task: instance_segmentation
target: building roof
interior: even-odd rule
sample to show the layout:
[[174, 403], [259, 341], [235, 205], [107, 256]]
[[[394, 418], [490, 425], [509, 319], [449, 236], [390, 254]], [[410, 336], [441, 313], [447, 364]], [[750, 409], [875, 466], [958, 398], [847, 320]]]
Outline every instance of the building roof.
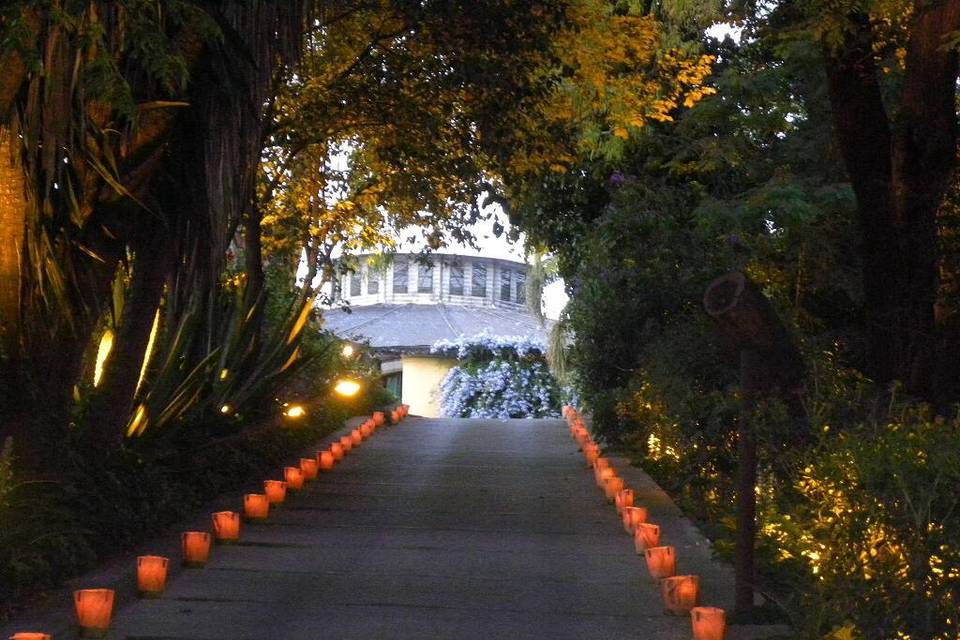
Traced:
[[349, 311], [334, 309], [324, 311], [325, 328], [344, 338], [368, 341], [375, 350], [425, 353], [437, 341], [443, 339], [451, 340], [463, 336], [471, 336], [484, 332], [504, 336], [533, 336], [546, 340], [546, 332], [529, 313], [508, 309], [438, 304], [375, 304], [354, 307]]

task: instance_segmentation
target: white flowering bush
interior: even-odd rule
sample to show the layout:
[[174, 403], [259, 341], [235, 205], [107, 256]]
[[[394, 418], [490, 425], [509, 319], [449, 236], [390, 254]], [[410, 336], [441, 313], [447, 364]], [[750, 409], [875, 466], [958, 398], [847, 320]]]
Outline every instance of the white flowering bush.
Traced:
[[493, 418], [497, 419], [559, 417], [563, 400], [561, 390], [547, 367], [545, 343], [537, 338], [514, 336], [499, 336], [483, 333], [473, 337], [439, 341], [433, 345], [431, 352], [456, 357], [459, 363], [449, 371], [441, 385], [441, 413], [449, 417]]

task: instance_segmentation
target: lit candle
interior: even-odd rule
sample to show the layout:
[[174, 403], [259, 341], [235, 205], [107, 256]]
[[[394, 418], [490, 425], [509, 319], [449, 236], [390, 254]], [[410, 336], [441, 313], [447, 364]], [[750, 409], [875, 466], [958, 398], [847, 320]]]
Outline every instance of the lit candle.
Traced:
[[385, 422], [385, 416], [384, 412], [378, 411], [372, 414], [372, 418], [377, 426], [383, 426]]
[[360, 427], [360, 431], [361, 435], [364, 439], [370, 437], [373, 431], [373, 425], [368, 422], [364, 422]]
[[240, 527], [240, 514], [236, 512], [227, 511], [212, 513], [212, 521], [215, 539], [218, 544], [231, 544], [239, 541]]
[[300, 467], [305, 480], [311, 480], [316, 479], [319, 471], [318, 460], [314, 458], [300, 458]]
[[112, 612], [114, 601], [114, 591], [110, 589], [83, 589], [74, 592], [75, 612], [82, 637], [103, 637], [109, 629], [112, 617]]
[[618, 513], [622, 515], [625, 508], [628, 507], [632, 507], [634, 502], [634, 491], [628, 488], [624, 488], [617, 492], [615, 496], [615, 502]]
[[318, 459], [317, 459], [320, 469], [325, 472], [333, 469], [335, 461], [335, 455], [330, 451], [322, 451], [318, 453]]
[[695, 607], [691, 610], [692, 632], [692, 640], [724, 640], [726, 628], [725, 610], [714, 607]]
[[287, 489], [291, 491], [300, 491], [303, 487], [304, 481], [303, 474], [299, 467], [291, 467], [284, 467], [284, 479], [287, 485]]
[[692, 575], [665, 577], [661, 582], [661, 592], [666, 612], [676, 615], [686, 615], [698, 604], [699, 594], [699, 577]]
[[676, 566], [675, 549], [671, 546], [656, 546], [645, 549], [645, 556], [648, 569], [650, 576], [656, 579], [660, 579], [673, 576], [676, 572]]
[[624, 529], [629, 535], [634, 535], [636, 526], [642, 523], [645, 523], [649, 513], [645, 507], [628, 506], [623, 509], [622, 518]]
[[607, 502], [614, 503], [617, 493], [624, 489], [624, 481], [621, 477], [613, 476], [605, 479], [604, 484], [604, 491]]
[[168, 570], [168, 557], [146, 555], [137, 557], [137, 583], [140, 596], [146, 598], [155, 598], [160, 596], [165, 588]]
[[205, 566], [209, 559], [211, 540], [211, 535], [207, 532], [195, 531], [188, 531], [181, 534], [182, 550], [182, 562], [183, 566], [196, 568]]
[[52, 640], [52, 636], [48, 634], [37, 632], [18, 632], [11, 636], [10, 636], [9, 640]]
[[403, 412], [403, 416], [406, 417], [409, 415], [410, 404], [401, 404], [401, 405]]
[[353, 447], [353, 439], [349, 436], [344, 436], [340, 438], [340, 443], [342, 447], [345, 454], [350, 452]]
[[359, 429], [354, 429], [350, 434], [350, 438], [353, 446], [356, 447], [360, 445], [363, 441], [363, 437]]
[[658, 525], [643, 522], [634, 524], [634, 539], [635, 549], [638, 554], [644, 554], [648, 548], [659, 546], [660, 540], [660, 529]]
[[599, 449], [597, 445], [593, 444], [588, 444], [583, 447], [584, 455], [588, 467], [592, 467], [599, 457]]
[[330, 451], [333, 455], [334, 459], [338, 461], [343, 459], [344, 455], [345, 455], [343, 446], [338, 442], [330, 445]]
[[267, 519], [269, 512], [269, 502], [268, 497], [264, 494], [244, 494], [244, 516], [249, 521], [261, 521]]
[[594, 465], [594, 474], [597, 485], [602, 488], [604, 484], [605, 478], [612, 477], [616, 474], [609, 465], [609, 462], [603, 458], [598, 458]]
[[283, 503], [285, 499], [287, 486], [286, 482], [278, 480], [266, 480], [264, 483], [265, 493], [271, 506], [277, 506]]

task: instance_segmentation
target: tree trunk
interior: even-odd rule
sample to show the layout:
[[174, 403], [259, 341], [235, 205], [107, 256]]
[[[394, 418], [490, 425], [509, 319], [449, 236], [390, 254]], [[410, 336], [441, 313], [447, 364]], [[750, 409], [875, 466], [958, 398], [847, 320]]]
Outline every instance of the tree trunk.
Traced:
[[18, 159], [18, 145], [13, 131], [7, 127], [0, 127], [0, 353], [10, 357], [14, 356], [18, 350], [20, 298], [21, 254], [25, 230], [27, 204], [23, 169]]
[[[910, 29], [902, 93], [893, 127], [884, 107], [872, 53], [873, 37], [867, 15], [850, 15], [851, 26], [840, 49], [825, 52], [829, 94], [837, 138], [856, 197], [862, 237], [864, 304], [867, 340], [867, 374], [880, 383], [902, 380], [911, 393], [932, 401], [939, 398], [934, 379], [951, 379], [960, 373], [960, 362], [937, 362], [937, 332], [934, 312], [938, 288], [938, 256], [936, 216], [954, 169], [957, 138], [955, 92], [958, 59], [954, 50], [942, 47], [946, 35], [960, 28], [960, 0], [931, 3], [918, 10]], [[945, 366], [950, 370], [935, 377], [936, 370]]]
[[91, 430], [89, 441], [97, 446], [116, 447], [123, 441], [124, 430], [132, 412], [133, 404], [150, 334], [171, 263], [169, 246], [160, 231], [156, 240], [143, 242], [135, 254], [131, 290], [126, 302], [113, 348], [105, 364], [101, 387], [92, 403], [87, 424]]
[[759, 402], [766, 398], [781, 398], [796, 411], [798, 392], [802, 384], [804, 369], [801, 357], [787, 331], [772, 306], [756, 285], [741, 273], [731, 273], [716, 279], [708, 287], [704, 296], [704, 309], [717, 323], [730, 348], [739, 356], [742, 403], [737, 429], [737, 447], [738, 465], [736, 479], [737, 503], [736, 509], [735, 610], [738, 616], [748, 616], [753, 609], [755, 577], [756, 501], [755, 490], [758, 464], [756, 432], [753, 423], [754, 412]]

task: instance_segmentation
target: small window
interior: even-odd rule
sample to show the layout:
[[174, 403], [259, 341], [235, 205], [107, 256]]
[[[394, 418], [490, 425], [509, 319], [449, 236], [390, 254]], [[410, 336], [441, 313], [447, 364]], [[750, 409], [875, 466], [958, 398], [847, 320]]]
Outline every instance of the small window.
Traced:
[[504, 301], [511, 301], [511, 271], [504, 270], [501, 271], [500, 284], [500, 298]]
[[428, 293], [433, 291], [433, 266], [428, 266], [420, 264], [418, 268], [418, 292], [423, 293]]
[[395, 262], [393, 270], [393, 293], [408, 293], [408, 276], [409, 266], [407, 262]]
[[450, 274], [449, 293], [452, 295], [463, 295], [464, 287], [464, 269], [462, 265], [458, 264], [453, 264], [451, 267]]
[[472, 288], [471, 292], [473, 296], [480, 297], [486, 297], [486, 285], [487, 271], [485, 266], [475, 263], [474, 262], [472, 270]]
[[526, 304], [526, 274], [522, 272], [516, 272], [516, 294], [515, 299], [518, 304]]
[[371, 270], [367, 270], [367, 294], [378, 294], [379, 292], [380, 277], [378, 272]]
[[360, 272], [354, 271], [350, 273], [350, 281], [349, 288], [351, 297], [356, 297], [361, 295], [361, 276]]

